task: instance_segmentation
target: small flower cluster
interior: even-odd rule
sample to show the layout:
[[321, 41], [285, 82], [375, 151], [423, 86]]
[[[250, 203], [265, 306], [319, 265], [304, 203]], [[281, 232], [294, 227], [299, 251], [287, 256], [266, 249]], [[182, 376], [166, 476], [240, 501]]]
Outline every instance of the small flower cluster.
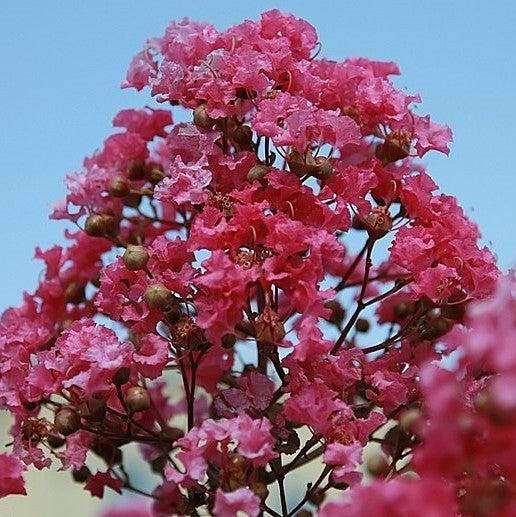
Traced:
[[[158, 102], [189, 110], [192, 122], [175, 123], [167, 109], [122, 110], [112, 121], [117, 131], [67, 179], [67, 198], [55, 205], [51, 218], [69, 220], [78, 230], [65, 233], [70, 245], [35, 251], [46, 267], [34, 294], [25, 294], [22, 306], [6, 310], [0, 319], [0, 405], [13, 414], [11, 453], [0, 455], [0, 496], [24, 493], [23, 472], [30, 466], [42, 470], [55, 461], [96, 498], [106, 490], [138, 492], [151, 500], [107, 511], [105, 517], [138, 517], [209, 514], [220, 517], [247, 515], [395, 516], [426, 515], [510, 516], [516, 512], [512, 444], [516, 442], [515, 362], [511, 348], [516, 324], [516, 280], [507, 277], [492, 297], [500, 277], [491, 251], [478, 245], [480, 233], [452, 197], [441, 194], [418, 159], [430, 151], [447, 153], [452, 131], [413, 111], [420, 98], [397, 90], [389, 77], [400, 73], [395, 64], [354, 58], [339, 62], [318, 58], [320, 47], [315, 29], [307, 22], [275, 10], [222, 32], [209, 25], [184, 20], [171, 23], [162, 37], [150, 40], [131, 63], [123, 88], [147, 89]], [[149, 493], [136, 486], [124, 462], [124, 448], [134, 443], [161, 481]], [[291, 472], [318, 458], [323, 470], [299, 497], [289, 484]], [[442, 369], [441, 361], [457, 349], [461, 351], [453, 369]], [[344, 491], [341, 501], [323, 504], [329, 491]], [[91, 470], [95, 455], [105, 466]], [[362, 240], [357, 251], [349, 243]]]

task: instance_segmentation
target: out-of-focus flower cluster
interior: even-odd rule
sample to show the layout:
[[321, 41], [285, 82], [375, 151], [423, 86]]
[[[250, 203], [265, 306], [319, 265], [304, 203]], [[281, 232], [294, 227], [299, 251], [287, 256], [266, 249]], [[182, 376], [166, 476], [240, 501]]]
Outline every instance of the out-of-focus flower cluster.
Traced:
[[[513, 445], [516, 441], [516, 357], [512, 350], [516, 309], [514, 277], [506, 278], [492, 298], [499, 275], [492, 253], [478, 245], [480, 233], [453, 198], [441, 193], [418, 159], [430, 151], [447, 153], [452, 131], [413, 111], [420, 98], [399, 91], [389, 78], [400, 73], [395, 64], [354, 58], [339, 62], [319, 58], [319, 39], [311, 24], [277, 10], [223, 31], [187, 20], [171, 23], [162, 37], [150, 40], [132, 62], [122, 87], [148, 89], [157, 102], [190, 110], [192, 122], [175, 123], [167, 109], [122, 110], [112, 121], [117, 131], [67, 179], [68, 195], [54, 207], [51, 218], [69, 220], [77, 230], [65, 233], [70, 245], [35, 251], [46, 267], [35, 293], [25, 294], [22, 306], [5, 311], [0, 320], [0, 404], [13, 414], [11, 454], [0, 455], [0, 496], [24, 492], [22, 473], [29, 466], [42, 470], [55, 461], [97, 498], [107, 489], [148, 495], [151, 503], [111, 510], [105, 516], [215, 515], [286, 516], [312, 511], [324, 516], [383, 516], [436, 515], [515, 515]], [[136, 486], [124, 464], [124, 447], [135, 444], [160, 481], [150, 493]], [[288, 474], [319, 457], [323, 468], [292, 507]], [[323, 504], [330, 489], [345, 491], [342, 501]], [[440, 365], [452, 351], [457, 358], [449, 370]], [[94, 455], [103, 460], [104, 468], [89, 469]], [[269, 493], [277, 486], [279, 503], [273, 509]], [[376, 444], [379, 449], [363, 461], [363, 450]], [[365, 473], [376, 478], [372, 485], [360, 484]]]

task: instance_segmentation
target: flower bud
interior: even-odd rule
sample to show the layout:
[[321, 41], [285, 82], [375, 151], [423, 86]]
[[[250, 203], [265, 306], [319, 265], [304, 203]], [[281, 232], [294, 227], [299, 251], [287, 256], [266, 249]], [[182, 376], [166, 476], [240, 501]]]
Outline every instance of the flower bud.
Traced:
[[358, 318], [355, 324], [355, 328], [357, 332], [365, 333], [369, 331], [370, 327], [370, 324], [368, 320], [364, 318]]
[[245, 125], [241, 125], [236, 127], [233, 132], [232, 137], [233, 141], [243, 147], [250, 147], [252, 143], [252, 137], [253, 133], [250, 127]]
[[105, 229], [105, 224], [103, 216], [99, 214], [92, 214], [87, 217], [85, 224], [85, 230], [88, 235], [93, 236], [100, 236], [104, 235]]
[[129, 381], [130, 375], [130, 369], [126, 367], [120, 367], [115, 373], [112, 378], [112, 381], [115, 386], [120, 386], [127, 383]]
[[194, 109], [193, 116], [193, 120], [195, 125], [204, 129], [212, 129], [215, 122], [208, 114], [206, 108], [206, 104], [201, 104]]
[[317, 165], [313, 156], [309, 151], [304, 155], [295, 150], [289, 153], [287, 157], [287, 162], [289, 166], [290, 171], [296, 175], [300, 177], [308, 174], [312, 174], [317, 173]]
[[269, 495], [269, 491], [267, 487], [267, 484], [259, 481], [254, 481], [249, 484], [249, 487], [252, 492], [259, 497], [262, 501], [266, 499]]
[[131, 412], [139, 412], [147, 410], [151, 407], [151, 402], [149, 394], [147, 390], [139, 386], [134, 386], [129, 388], [127, 392], [126, 401], [127, 405]]
[[90, 282], [94, 287], [99, 288], [101, 284], [100, 277], [100, 272], [97, 272], [90, 280]]
[[65, 444], [65, 439], [61, 436], [57, 434], [53, 433], [48, 434], [48, 435], [46, 440], [48, 445], [53, 449], [57, 449], [61, 447]]
[[117, 223], [114, 217], [110, 215], [104, 214], [92, 214], [88, 216], [85, 222], [85, 230], [88, 235], [97, 237], [106, 235], [107, 234], [112, 235], [116, 234], [117, 228]]
[[[295, 517], [313, 517], [313, 513], [310, 511], [304, 508], [303, 508], [296, 512]], [[309, 500], [310, 500], [311, 503], [311, 497]]]
[[101, 397], [93, 397], [81, 403], [78, 409], [81, 417], [94, 422], [98, 422], [103, 420], [105, 416], [106, 412], [106, 401]]
[[165, 178], [165, 174], [164, 173], [160, 168], [155, 167], [151, 169], [147, 175], [148, 181], [154, 185], [158, 184], [161, 180]]
[[422, 415], [421, 411], [417, 408], [412, 407], [402, 412], [399, 418], [399, 428], [405, 433], [416, 434], [418, 425], [422, 420]]
[[75, 468], [72, 472], [72, 476], [74, 480], [75, 481], [79, 483], [83, 483], [87, 481], [91, 475], [91, 471], [90, 470], [87, 466], [83, 465], [80, 469], [76, 470]]
[[181, 318], [183, 314], [180, 305], [177, 303], [173, 303], [169, 310], [166, 311], [164, 315], [165, 317], [166, 322], [170, 324], [171, 325], [175, 325]]
[[116, 197], [122, 198], [128, 195], [130, 192], [131, 187], [129, 181], [123, 176], [114, 176], [109, 183], [109, 187], [108, 191], [111, 196]]
[[441, 314], [443, 317], [457, 321], [462, 321], [466, 313], [467, 304], [463, 303], [453, 303], [455, 304], [448, 305], [441, 308]]
[[[326, 495], [327, 495], [325, 490], [317, 490], [313, 492], [312, 492], [309, 498], [309, 500], [314, 506], [319, 507], [321, 506], [325, 499]], [[296, 516], [297, 517], [297, 513]]]
[[166, 426], [161, 430], [160, 434], [160, 438], [168, 442], [173, 443], [184, 436], [184, 432], [179, 428], [170, 426]]
[[229, 334], [225, 334], [222, 338], [222, 344], [223, 348], [229, 349], [233, 348], [236, 342], [236, 336], [231, 333], [227, 333]]
[[331, 175], [333, 171], [333, 167], [329, 159], [325, 157], [320, 156], [315, 158], [316, 170], [313, 174], [316, 178], [323, 180], [328, 179]]
[[64, 436], [67, 436], [77, 431], [80, 427], [81, 423], [79, 415], [73, 408], [69, 407], [65, 407], [58, 410], [55, 415], [54, 420], [54, 424], [55, 428], [58, 432]]
[[324, 303], [325, 307], [331, 310], [331, 315], [327, 319], [329, 322], [338, 327], [341, 325], [345, 317], [346, 313], [339, 301], [334, 299], [335, 300], [329, 300]]
[[109, 465], [113, 465], [122, 463], [123, 455], [121, 449], [114, 444], [110, 439], [99, 436], [96, 436], [90, 447], [92, 451], [101, 458]]
[[366, 460], [365, 465], [367, 470], [373, 477], [382, 478], [386, 476], [389, 473], [390, 467], [389, 463], [386, 457], [381, 453], [374, 453], [369, 456]]
[[152, 308], [159, 309], [163, 309], [169, 305], [172, 300], [172, 295], [171, 291], [162, 284], [154, 284], [149, 286], [146, 290], [144, 294], [144, 298], [148, 305]]
[[81, 303], [85, 300], [85, 286], [77, 282], [73, 281], [65, 288], [64, 293], [64, 299], [65, 303], [70, 303], [75, 305], [79, 305]]
[[410, 144], [402, 143], [396, 139], [388, 139], [383, 143], [381, 143], [376, 147], [375, 154], [378, 159], [381, 160], [384, 165], [395, 162], [408, 156], [410, 152]]
[[124, 198], [123, 202], [125, 206], [133, 208], [138, 208], [142, 200], [142, 196], [140, 193], [136, 192], [131, 192]]
[[135, 271], [144, 269], [149, 259], [149, 255], [145, 247], [140, 245], [128, 245], [123, 255], [123, 261], [128, 270]]
[[363, 220], [363, 224], [371, 238], [378, 239], [386, 235], [392, 228], [392, 220], [388, 212], [387, 208], [383, 206], [375, 207]]
[[361, 217], [356, 214], [355, 214], [352, 219], [352, 228], [356, 230], [360, 230], [361, 231], [366, 229], [366, 227]]
[[473, 400], [473, 404], [476, 410], [488, 418], [493, 424], [502, 425], [514, 422], [516, 416], [514, 410], [507, 409], [500, 404], [498, 402], [488, 390], [484, 389], [475, 396]]
[[163, 473], [164, 469], [168, 462], [169, 461], [167, 456], [165, 455], [160, 455], [150, 460], [150, 465], [152, 472], [159, 474]]
[[247, 175], [247, 179], [251, 182], [255, 180], [259, 181], [260, 180], [264, 178], [265, 176], [269, 171], [269, 167], [265, 165], [259, 164], [252, 166]]
[[454, 325], [454, 321], [443, 317], [439, 315], [433, 315], [431, 314], [426, 317], [422, 321], [418, 328], [420, 334], [423, 339], [428, 340], [433, 340], [443, 336], [449, 332]]
[[140, 180], [145, 177], [146, 169], [145, 163], [142, 161], [136, 160], [131, 162], [130, 162], [126, 170], [126, 173], [129, 179], [134, 180]]
[[410, 302], [401, 301], [397, 303], [396, 303], [393, 308], [394, 314], [397, 319], [404, 319], [408, 317], [412, 312], [412, 308]]
[[259, 341], [263, 341], [269, 343], [278, 343], [284, 338], [286, 334], [284, 326], [276, 313], [270, 307], [266, 307], [262, 313], [257, 317], [255, 322], [256, 338]]

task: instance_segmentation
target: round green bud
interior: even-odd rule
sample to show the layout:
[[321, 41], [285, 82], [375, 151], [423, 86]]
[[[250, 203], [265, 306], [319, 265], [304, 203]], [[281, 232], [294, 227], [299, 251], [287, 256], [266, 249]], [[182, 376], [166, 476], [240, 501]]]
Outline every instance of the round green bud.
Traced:
[[159, 309], [163, 309], [167, 307], [170, 303], [172, 299], [172, 295], [171, 291], [162, 284], [154, 284], [149, 286], [146, 290], [144, 294], [144, 298], [148, 305], [152, 308]]
[[128, 245], [123, 255], [123, 261], [128, 270], [136, 271], [144, 269], [149, 259], [149, 255], [145, 247], [140, 245]]

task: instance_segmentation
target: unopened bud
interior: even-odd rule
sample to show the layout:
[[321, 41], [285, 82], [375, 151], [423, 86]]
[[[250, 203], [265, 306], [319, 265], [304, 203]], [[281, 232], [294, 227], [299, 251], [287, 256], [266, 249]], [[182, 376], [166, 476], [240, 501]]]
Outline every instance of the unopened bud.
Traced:
[[130, 192], [123, 200], [123, 204], [128, 207], [134, 208], [138, 208], [141, 203], [142, 199], [142, 195], [140, 193], [136, 192]]
[[315, 158], [316, 170], [313, 175], [319, 179], [323, 180], [329, 178], [333, 172], [333, 167], [329, 159], [321, 156]]
[[162, 309], [168, 306], [172, 299], [172, 295], [171, 291], [162, 284], [154, 284], [149, 286], [146, 290], [144, 294], [144, 298], [148, 305], [152, 308], [158, 309]]
[[77, 431], [80, 427], [81, 423], [79, 415], [73, 408], [65, 407], [58, 410], [54, 418], [54, 424], [55, 428], [58, 432], [64, 436], [70, 435]]
[[123, 176], [116, 176], [112, 178], [109, 184], [109, 194], [114, 197], [118, 197], [122, 198], [128, 195], [130, 192], [131, 187], [129, 181]]
[[232, 133], [232, 137], [233, 141], [241, 146], [246, 147], [250, 146], [252, 142], [252, 137], [253, 133], [250, 127], [245, 125], [237, 126]]
[[376, 148], [375, 153], [376, 157], [381, 160], [384, 165], [395, 162], [408, 156], [410, 152], [410, 145], [402, 144], [398, 141], [394, 139], [387, 139], [384, 143], [380, 143]]
[[297, 151], [291, 151], [287, 157], [287, 162], [289, 166], [290, 171], [296, 175], [300, 177], [308, 174], [312, 174], [317, 173], [317, 165], [315, 160], [310, 151], [303, 155]]
[[456, 303], [445, 306], [441, 308], [441, 314], [443, 317], [451, 319], [457, 321], [462, 321], [465, 315], [467, 307], [466, 303]]
[[160, 434], [160, 438], [168, 442], [173, 443], [184, 436], [184, 431], [178, 428], [170, 426], [166, 426], [161, 430]]
[[421, 411], [417, 408], [409, 408], [401, 413], [399, 420], [399, 428], [405, 433], [412, 434], [416, 434], [418, 425], [422, 419], [422, 415]]
[[133, 412], [139, 412], [144, 411], [149, 409], [151, 405], [151, 400], [149, 394], [147, 390], [138, 386], [134, 386], [129, 388], [127, 392], [126, 401], [128, 408]]
[[80, 416], [91, 421], [96, 422], [102, 421], [104, 419], [106, 412], [106, 403], [104, 399], [100, 397], [93, 397], [88, 400], [83, 402], [78, 408]]
[[504, 407], [495, 399], [491, 393], [484, 389], [485, 390], [481, 391], [474, 397], [473, 402], [475, 409], [480, 413], [487, 417], [493, 424], [501, 425], [513, 422], [516, 416], [514, 410], [511, 410]]
[[367, 228], [366, 227], [363, 220], [362, 219], [359, 215], [355, 214], [352, 219], [352, 228], [356, 230], [364, 230]]
[[411, 313], [412, 309], [411, 305], [407, 302], [401, 301], [397, 303], [396, 303], [393, 308], [394, 314], [397, 319], [404, 319], [408, 317]]
[[115, 386], [120, 386], [127, 383], [129, 381], [130, 375], [130, 369], [126, 367], [120, 367], [115, 373], [112, 378], [112, 381]]
[[259, 164], [257, 164], [250, 169], [247, 175], [247, 179], [251, 182], [255, 180], [259, 181], [259, 180], [263, 179], [268, 172], [269, 172], [269, 168], [265, 165]]
[[310, 494], [309, 500], [313, 505], [317, 507], [321, 506], [325, 499], [326, 495], [326, 491], [324, 490], [316, 490]]
[[[313, 517], [313, 513], [311, 511], [304, 508], [303, 508], [296, 512], [296, 513], [294, 517]], [[310, 500], [311, 502], [311, 499]]]
[[140, 180], [145, 177], [146, 169], [145, 163], [143, 161], [135, 160], [130, 163], [127, 168], [126, 172], [129, 179], [134, 180]]
[[392, 220], [388, 211], [384, 206], [380, 206], [373, 209], [363, 220], [365, 228], [370, 236], [375, 239], [378, 239], [386, 235], [392, 228]]
[[61, 447], [65, 444], [65, 439], [61, 436], [57, 434], [52, 433], [48, 434], [48, 435], [46, 440], [48, 445], [53, 449], [57, 449]]
[[123, 261], [128, 270], [135, 271], [144, 269], [149, 259], [149, 255], [145, 247], [140, 245], [128, 245], [124, 253], [123, 257]]
[[123, 459], [123, 455], [121, 449], [116, 446], [110, 439], [99, 436], [95, 438], [90, 447], [92, 451], [101, 458], [109, 465], [120, 464]]
[[324, 303], [325, 307], [331, 310], [331, 315], [326, 319], [331, 323], [338, 327], [341, 325], [345, 317], [346, 313], [344, 309], [338, 300], [329, 300]]
[[365, 333], [369, 331], [370, 327], [370, 324], [368, 320], [364, 318], [358, 318], [355, 324], [355, 328], [357, 332]]
[[229, 334], [225, 334], [222, 338], [222, 346], [227, 349], [229, 349], [233, 348], [236, 342], [236, 336], [231, 333], [227, 333]]
[[249, 484], [249, 486], [250, 490], [257, 496], [262, 500], [264, 500], [268, 497], [269, 493], [269, 491], [267, 487], [267, 484], [262, 482], [256, 481], [255, 481]]
[[266, 307], [262, 313], [256, 318], [255, 323], [256, 337], [257, 341], [263, 341], [269, 343], [278, 343], [284, 338], [286, 334], [284, 326], [276, 313], [270, 307]]
[[373, 477], [377, 477], [382, 478], [386, 476], [390, 470], [390, 466], [388, 461], [386, 457], [381, 453], [374, 453], [367, 458], [365, 464], [367, 470]]
[[78, 282], [73, 281], [65, 288], [64, 293], [64, 301], [71, 304], [78, 305], [85, 300], [85, 286]]
[[85, 230], [88, 235], [93, 236], [100, 236], [104, 235], [105, 231], [105, 224], [103, 216], [99, 214], [90, 214], [86, 220], [85, 225]]
[[116, 221], [114, 217], [106, 214], [92, 214], [88, 216], [85, 222], [85, 230], [88, 235], [93, 236], [104, 236], [108, 234], [115, 234], [117, 227]]
[[161, 455], [156, 457], [151, 460], [150, 465], [152, 471], [158, 474], [161, 474], [164, 470], [164, 469], [168, 462], [169, 461], [167, 456], [165, 455]]
[[164, 314], [166, 322], [172, 325], [175, 325], [181, 318], [183, 314], [180, 306], [178, 303], [174, 303], [170, 309]]
[[147, 176], [150, 183], [154, 184], [154, 185], [158, 184], [161, 180], [165, 178], [165, 176], [164, 172], [160, 169], [156, 167], [155, 167], [150, 170], [150, 171]]
[[453, 326], [454, 321], [447, 318], [445, 318], [439, 315], [440, 316], [433, 316], [426, 318], [422, 325], [420, 326], [419, 330], [422, 338], [427, 340], [431, 340], [436, 339], [443, 336], [449, 332]]
[[209, 115], [207, 112], [206, 106], [205, 104], [201, 104], [194, 109], [193, 116], [193, 120], [196, 125], [204, 129], [212, 129], [215, 122]]
[[79, 469], [74, 469], [72, 472], [72, 476], [74, 480], [75, 481], [79, 483], [83, 483], [87, 481], [91, 475], [91, 471], [88, 467], [84, 465]]

